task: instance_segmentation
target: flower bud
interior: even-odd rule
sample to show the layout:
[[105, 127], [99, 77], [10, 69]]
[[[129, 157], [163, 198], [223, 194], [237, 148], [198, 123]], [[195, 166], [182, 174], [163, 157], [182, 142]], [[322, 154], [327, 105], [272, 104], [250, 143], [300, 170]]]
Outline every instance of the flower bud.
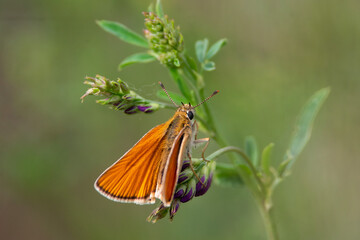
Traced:
[[[204, 171], [204, 174], [201, 179], [203, 183], [204, 184], [199, 183], [201, 184], [198, 183], [196, 187], [196, 190], [195, 197], [203, 195], [207, 192], [211, 185], [214, 172], [216, 165], [217, 164], [213, 161], [211, 161], [211, 162], [207, 164], [208, 165], [203, 167]], [[203, 182], [203, 178], [204, 176], [204, 180]], [[205, 172], [206, 171], [208, 172]]]
[[206, 181], [205, 186], [204, 186], [197, 191], [196, 192], [195, 196], [197, 197], [203, 195], [207, 192], [211, 185], [213, 176], [213, 174], [212, 172], [209, 176], [208, 180]]
[[163, 218], [167, 215], [169, 209], [167, 206], [166, 208], [162, 202], [161, 205], [157, 208], [148, 216], [147, 221], [150, 222], [155, 223], [159, 220]]
[[129, 88], [128, 88], [127, 84], [119, 79], [118, 80], [119, 84], [120, 82], [120, 87], [121, 91], [125, 94], [129, 94], [130, 92]]
[[87, 90], [85, 94], [80, 97], [82, 98], [80, 98], [83, 103], [85, 97], [89, 95], [97, 95], [95, 94], [99, 93], [100, 90], [97, 88], [91, 88]]
[[187, 186], [186, 184], [180, 184], [182, 185], [177, 185], [177, 187], [174, 195], [174, 199], [180, 198], [184, 196], [185, 192], [186, 192]]
[[191, 200], [194, 196], [196, 191], [196, 182], [195, 178], [192, 178], [187, 184], [187, 188], [185, 193], [183, 197], [179, 200], [183, 203], [184, 203]]
[[83, 82], [86, 84], [91, 86], [81, 98], [82, 102], [86, 96], [91, 95], [103, 96], [106, 98], [95, 101], [98, 103], [104, 105], [110, 105], [110, 107], [114, 109], [123, 111], [127, 114], [132, 114], [140, 112], [149, 113], [157, 110], [162, 107], [160, 104], [143, 98], [133, 91], [130, 90], [127, 84], [119, 79], [115, 82], [97, 74], [95, 78], [91, 77], [86, 77], [87, 81]]
[[176, 199], [174, 199], [170, 207], [170, 219], [172, 222], [173, 218], [178, 210], [180, 205], [180, 201]]
[[185, 170], [186, 168], [190, 167], [190, 160], [184, 160], [182, 166], [181, 172]]
[[150, 106], [137, 106], [138, 110], [142, 111], [143, 112], [147, 112], [149, 109], [150, 108], [152, 107]]
[[116, 103], [120, 102], [121, 98], [120, 96], [116, 95], [113, 96], [108, 99], [108, 103]]
[[129, 114], [133, 114], [137, 112], [136, 109], [137, 109], [136, 106], [132, 106], [128, 108], [124, 111], [124, 113]]
[[193, 173], [191, 169], [189, 168], [186, 169], [179, 174], [178, 180], [178, 184], [181, 184], [189, 180], [193, 175]]
[[150, 47], [155, 55], [161, 63], [166, 65], [170, 67], [180, 67], [182, 62], [181, 59], [180, 54], [183, 50], [183, 37], [178, 26], [176, 28], [173, 20], [170, 21], [167, 16], [160, 18], [155, 13], [150, 12], [148, 13], [143, 13], [145, 17], [145, 24], [146, 30], [143, 32], [150, 45]]

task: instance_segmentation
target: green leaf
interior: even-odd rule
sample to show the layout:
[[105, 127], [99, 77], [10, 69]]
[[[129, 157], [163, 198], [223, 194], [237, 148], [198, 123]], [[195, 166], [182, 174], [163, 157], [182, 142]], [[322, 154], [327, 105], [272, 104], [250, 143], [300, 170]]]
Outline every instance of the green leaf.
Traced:
[[246, 155], [250, 158], [252, 162], [255, 167], [258, 166], [258, 149], [256, 141], [254, 137], [252, 136], [247, 136], [245, 139], [245, 150], [244, 148]]
[[203, 66], [203, 69], [206, 71], [211, 71], [215, 70], [215, 63], [211, 61], [206, 62]]
[[191, 69], [197, 71], [197, 66], [195, 61], [194, 58], [191, 57], [187, 54], [185, 54], [185, 57], [187, 62], [190, 66]]
[[198, 40], [195, 44], [195, 49], [197, 57], [200, 63], [203, 63], [205, 59], [206, 54], [208, 46], [208, 39], [203, 39], [205, 40]]
[[164, 16], [164, 14], [161, 2], [160, 0], [157, 0], [156, 5], [156, 13], [162, 20]]
[[146, 53], [138, 53], [131, 55], [126, 58], [119, 64], [118, 69], [120, 70], [125, 67], [132, 64], [137, 63], [146, 63], [151, 62], [156, 60], [156, 56], [155, 58], [153, 55]]
[[272, 152], [273, 146], [274, 148], [274, 143], [271, 143], [265, 147], [262, 153], [261, 166], [262, 169], [265, 174], [270, 175], [270, 159]]
[[217, 162], [214, 177], [214, 182], [219, 185], [225, 187], [232, 187], [241, 185], [243, 182], [239, 174], [239, 171], [235, 169], [233, 165], [228, 163]]
[[287, 167], [290, 162], [291, 159], [287, 159], [282, 162], [281, 163], [278, 168], [278, 174], [280, 178], [284, 177], [285, 171]]
[[154, 12], [154, 8], [153, 3], [150, 3], [149, 7], [148, 8], [148, 12]]
[[[171, 77], [172, 77], [178, 86], [178, 87], [182, 94], [182, 95], [188, 100], [184, 102], [192, 102], [193, 98], [192, 100], [191, 93], [192, 93], [186, 84], [184, 80], [180, 74], [179, 74], [178, 70], [174, 68], [171, 68], [169, 69], [170, 73]], [[194, 102], [193, 103], [194, 105]]]
[[114, 22], [110, 21], [102, 20], [101, 21], [97, 21], [97, 24], [106, 31], [116, 36], [125, 42], [138, 46], [146, 48], [150, 47], [149, 46], [147, 40], [142, 36], [134, 32], [121, 23]]
[[[186, 98], [185, 98], [182, 96], [178, 94], [167, 90], [167, 92], [168, 92], [170, 96], [177, 105], [180, 105], [182, 101], [184, 103], [188, 102], [187, 101]], [[164, 99], [165, 100], [169, 100], [168, 96], [166, 94], [163, 90], [159, 90], [156, 95], [160, 98]]]
[[212, 45], [206, 55], [206, 59], [210, 59], [219, 52], [220, 49], [227, 44], [227, 39], [222, 39], [218, 41]]
[[283, 172], [289, 171], [291, 167], [309, 140], [311, 135], [314, 120], [316, 116], [322, 105], [328, 96], [330, 91], [330, 88], [323, 88], [315, 93], [308, 101], [301, 112], [295, 125], [295, 130], [292, 137], [289, 147], [284, 156], [284, 161], [290, 161], [284, 168], [285, 168]]

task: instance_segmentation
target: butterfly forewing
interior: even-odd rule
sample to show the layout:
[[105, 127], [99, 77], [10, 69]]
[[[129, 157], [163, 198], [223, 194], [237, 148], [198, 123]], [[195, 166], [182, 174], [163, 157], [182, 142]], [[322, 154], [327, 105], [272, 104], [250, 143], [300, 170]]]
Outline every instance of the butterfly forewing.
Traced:
[[155, 194], [159, 169], [162, 159], [162, 149], [164, 149], [164, 141], [162, 141], [165, 136], [168, 123], [164, 123], [152, 129], [132, 148], [121, 158], [110, 167], [99, 177], [95, 183], [95, 188], [103, 195], [115, 201], [132, 202], [141, 204], [148, 203], [154, 203], [155, 199]]

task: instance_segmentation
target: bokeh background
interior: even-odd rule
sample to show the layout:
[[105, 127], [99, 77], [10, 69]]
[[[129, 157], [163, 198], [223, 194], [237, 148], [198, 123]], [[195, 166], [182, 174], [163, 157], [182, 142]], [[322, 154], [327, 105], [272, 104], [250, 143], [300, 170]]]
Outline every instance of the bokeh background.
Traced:
[[[221, 188], [214, 185], [205, 196], [182, 205], [173, 223], [164, 220], [154, 225], [144, 220], [156, 205], [145, 206], [115, 203], [100, 196], [93, 188], [93, 183], [99, 174], [125, 152], [150, 128], [166, 120], [174, 113], [170, 110], [163, 110], [151, 115], [138, 114], [130, 116], [106, 108], [95, 103], [95, 97], [88, 97], [83, 105], [78, 98], [85, 92], [84, 77], [101, 74], [113, 79], [120, 77], [145, 97], [155, 98], [159, 80], [163, 81], [169, 90], [176, 90], [165, 68], [157, 63], [132, 66], [119, 73], [116, 66], [125, 57], [140, 50], [136, 47], [127, 45], [98, 27], [94, 20], [107, 19], [121, 22], [140, 33], [144, 27], [142, 13], [152, 1], [121, 0], [87, 1], [0, 0], [0, 239], [265, 239], [264, 228], [261, 217], [252, 197], [246, 188]], [[231, 144], [242, 146], [245, 136], [254, 135], [262, 148], [270, 142], [276, 143], [274, 161], [280, 159], [287, 146], [297, 114], [307, 99], [319, 88], [330, 86], [332, 91], [316, 120], [312, 138], [294, 167], [292, 175], [278, 187], [274, 197], [276, 217], [281, 239], [357, 239], [360, 235], [360, 176], [359, 172], [360, 114], [359, 106], [360, 82], [360, 1], [307, 0], [299, 1], [206, 0], [197, 1], [184, 0], [180, 1], [164, 1], [164, 10], [181, 26], [188, 52], [194, 53], [194, 41], [208, 37], [212, 43], [225, 36], [229, 43], [215, 58], [217, 71], [205, 74], [208, 94], [217, 88], [222, 92], [210, 102], [218, 126]], [[218, 147], [212, 141], [208, 153]]]

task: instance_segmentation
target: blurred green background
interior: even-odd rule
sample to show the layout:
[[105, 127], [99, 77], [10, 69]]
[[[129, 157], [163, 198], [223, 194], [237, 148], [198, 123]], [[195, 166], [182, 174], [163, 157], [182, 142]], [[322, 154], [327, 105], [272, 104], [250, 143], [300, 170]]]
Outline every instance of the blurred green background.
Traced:
[[[95, 103], [95, 97], [88, 97], [82, 105], [79, 98], [85, 92], [84, 77], [99, 74], [112, 78], [121, 77], [146, 98], [155, 98], [159, 79], [171, 90], [176, 90], [165, 68], [157, 63], [133, 66], [121, 72], [117, 72], [117, 65], [125, 57], [140, 50], [121, 41], [97, 27], [95, 20], [105, 19], [121, 22], [140, 33], [144, 27], [141, 13], [152, 1], [129, 0], [79, 1], [1, 0], [0, 8], [0, 239], [265, 239], [263, 222], [254, 201], [247, 189], [212, 187], [206, 195], [182, 205], [173, 223], [163, 220], [154, 225], [144, 220], [156, 205], [145, 206], [115, 203], [99, 195], [93, 188], [93, 183], [100, 173], [131, 147], [149, 128], [166, 120], [174, 113], [170, 110], [163, 110], [151, 115], [139, 114], [128, 116], [108, 109]], [[360, 82], [360, 1], [309, 0], [297, 1], [208, 0], [196, 1], [184, 0], [180, 1], [163, 1], [165, 11], [181, 27], [187, 50], [193, 54], [195, 40], [208, 37], [212, 43], [223, 37], [229, 38], [228, 44], [215, 58], [217, 71], [205, 74], [208, 94], [217, 88], [222, 92], [209, 102], [219, 128], [231, 144], [241, 146], [246, 135], [255, 135], [261, 148], [271, 142], [275, 143], [275, 158], [280, 159], [287, 146], [297, 114], [307, 99], [319, 88], [330, 86], [332, 91], [316, 119], [312, 139], [295, 165], [291, 176], [279, 186], [274, 197], [276, 217], [281, 239], [357, 239], [360, 235], [360, 176], [359, 172], [360, 114], [359, 106]], [[208, 153], [217, 148], [214, 140], [210, 145]]]

